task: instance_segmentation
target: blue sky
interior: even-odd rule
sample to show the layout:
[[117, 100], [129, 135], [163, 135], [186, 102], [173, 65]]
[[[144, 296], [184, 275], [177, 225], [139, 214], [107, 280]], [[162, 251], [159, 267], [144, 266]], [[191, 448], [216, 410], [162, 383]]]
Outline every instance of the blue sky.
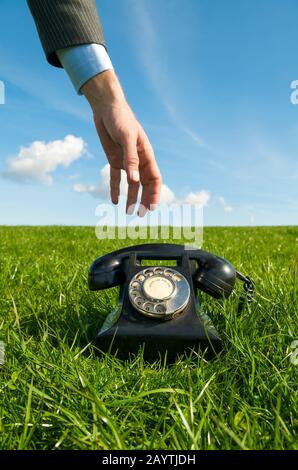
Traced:
[[[298, 4], [296, 0], [211, 0], [103, 0], [97, 2], [110, 56], [130, 104], [149, 136], [166, 184], [179, 200], [192, 193], [208, 194], [208, 203], [204, 209], [204, 225], [297, 225], [298, 201], [298, 106], [291, 103], [291, 81], [298, 79], [298, 34], [297, 30]], [[92, 117], [84, 97], [78, 97], [64, 71], [47, 64], [26, 2], [2, 0], [0, 8], [2, 21], [0, 32], [0, 80], [5, 84], [5, 103], [0, 106], [0, 224], [57, 224], [96, 225], [95, 208], [102, 201], [87, 192], [78, 192], [73, 189], [79, 185], [99, 185], [100, 173], [106, 162], [92, 123]], [[68, 134], [81, 139], [88, 148], [67, 167], [59, 165], [50, 172], [50, 181], [16, 181], [9, 177], [9, 159], [16, 158], [22, 146], [31, 149], [32, 142], [43, 141], [47, 145], [54, 141], [63, 141]]]

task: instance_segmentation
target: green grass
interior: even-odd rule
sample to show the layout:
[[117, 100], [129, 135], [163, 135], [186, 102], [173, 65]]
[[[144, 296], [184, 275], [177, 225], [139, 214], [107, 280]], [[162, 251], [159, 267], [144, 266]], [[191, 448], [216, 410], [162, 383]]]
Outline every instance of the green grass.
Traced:
[[133, 360], [122, 362], [109, 355], [98, 357], [94, 348], [88, 344], [88, 337], [95, 335], [117, 298], [117, 288], [96, 293], [88, 292], [87, 281], [88, 267], [95, 257], [126, 244], [97, 240], [92, 228], [25, 228], [1, 227], [0, 232], [0, 339], [6, 345], [6, 361], [0, 368], [0, 449], [297, 449], [298, 402], [297, 398], [298, 368], [290, 358], [292, 341], [298, 339], [298, 284], [297, 269], [298, 227], [260, 228], [206, 228], [204, 232], [204, 248], [225, 257], [239, 270], [252, 276], [255, 282], [256, 295], [254, 304], [239, 317], [236, 310], [238, 292], [224, 302], [216, 301], [204, 294], [200, 299], [224, 340], [224, 352], [211, 363], [196, 355], [176, 362], [175, 366], [167, 367], [161, 363], [145, 364], [141, 354]]

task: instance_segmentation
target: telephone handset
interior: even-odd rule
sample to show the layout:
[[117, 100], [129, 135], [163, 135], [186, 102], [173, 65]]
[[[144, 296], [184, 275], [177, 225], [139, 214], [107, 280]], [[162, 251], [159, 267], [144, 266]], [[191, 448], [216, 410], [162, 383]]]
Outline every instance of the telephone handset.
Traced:
[[[95, 291], [120, 285], [119, 301], [115, 310], [107, 319], [97, 338], [97, 346], [104, 351], [117, 352], [119, 357], [126, 358], [131, 353], [137, 353], [140, 346], [144, 344], [144, 356], [148, 359], [155, 359], [166, 354], [168, 360], [174, 360], [176, 356], [188, 349], [206, 349], [211, 355], [221, 350], [221, 340], [210, 320], [200, 307], [196, 290], [201, 290], [215, 298], [229, 297], [233, 290], [237, 278], [243, 281], [250, 301], [252, 294], [252, 284], [249, 278], [241, 274], [225, 259], [202, 250], [174, 244], [144, 244], [114, 251], [95, 260], [90, 267], [88, 280], [90, 290]], [[177, 266], [142, 266], [141, 260], [176, 260]]]

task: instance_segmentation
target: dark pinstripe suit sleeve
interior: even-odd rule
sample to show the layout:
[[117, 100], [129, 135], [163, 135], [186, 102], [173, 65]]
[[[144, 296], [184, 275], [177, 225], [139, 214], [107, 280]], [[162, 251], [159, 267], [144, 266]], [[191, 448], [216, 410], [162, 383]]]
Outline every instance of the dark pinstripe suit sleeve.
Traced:
[[76, 45], [92, 43], [104, 44], [103, 32], [97, 12], [95, 0], [27, 0], [30, 9], [35, 22], [42, 45], [49, 63], [55, 66], [62, 67], [55, 51], [59, 49]]

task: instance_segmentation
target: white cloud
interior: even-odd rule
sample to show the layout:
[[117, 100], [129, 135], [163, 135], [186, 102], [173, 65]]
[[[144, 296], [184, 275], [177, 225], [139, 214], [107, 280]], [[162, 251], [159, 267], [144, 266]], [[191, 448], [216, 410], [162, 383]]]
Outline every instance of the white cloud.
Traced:
[[90, 185], [78, 183], [73, 186], [74, 191], [80, 193], [88, 193], [96, 197], [99, 195], [99, 189], [97, 186], [93, 185]]
[[[81, 193], [88, 193], [97, 198], [108, 199], [110, 194], [110, 167], [107, 163], [100, 171], [100, 176], [98, 185], [94, 185], [82, 184], [78, 183], [73, 186], [74, 191]], [[127, 186], [128, 188], [125, 170], [121, 170], [120, 196], [124, 196], [127, 192]]]
[[[182, 198], [178, 198], [172, 190], [164, 183], [161, 188], [160, 201], [161, 204], [189, 204], [203, 207], [208, 204], [210, 197], [210, 193], [204, 190], [197, 192], [191, 192]], [[74, 191], [78, 193], [87, 193], [97, 198], [105, 200], [109, 200], [110, 196], [110, 175], [109, 164], [106, 164], [100, 171], [100, 177], [98, 185], [90, 184], [84, 184], [78, 183], [73, 185]], [[126, 175], [125, 171], [121, 169], [120, 197], [126, 197], [128, 187]]]
[[224, 196], [223, 198], [222, 196], [218, 198], [219, 202], [223, 207], [224, 212], [229, 213], [231, 213], [233, 211], [233, 207], [227, 204], [227, 203], [224, 198]]
[[171, 204], [177, 201], [174, 193], [167, 185], [163, 184], [162, 184], [160, 196], [160, 202], [164, 204]]
[[35, 181], [47, 184], [51, 184], [53, 180], [52, 173], [60, 166], [67, 168], [75, 161], [82, 157], [86, 150], [86, 144], [82, 138], [71, 135], [67, 135], [63, 140], [57, 140], [48, 142], [38, 141], [34, 141], [27, 147], [21, 147], [18, 154], [10, 158], [7, 163], [7, 168], [2, 176], [21, 182]]
[[187, 203], [193, 205], [197, 205], [203, 207], [204, 207], [209, 204], [208, 203], [210, 198], [210, 194], [207, 190], [203, 190], [195, 193], [191, 192], [188, 194], [186, 196], [183, 200], [183, 203]]

